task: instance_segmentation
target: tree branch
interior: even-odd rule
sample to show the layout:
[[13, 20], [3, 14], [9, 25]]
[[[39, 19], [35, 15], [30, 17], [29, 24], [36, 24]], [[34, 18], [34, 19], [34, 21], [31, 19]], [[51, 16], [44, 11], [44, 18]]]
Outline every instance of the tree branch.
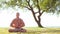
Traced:
[[35, 15], [33, 8], [30, 4], [30, 0], [28, 2], [27, 0], [25, 1], [29, 4], [28, 5], [31, 9], [31, 11], [36, 22], [38, 22], [38, 21]]
[[42, 15], [43, 14], [45, 10], [43, 10], [41, 14]]
[[30, 8], [25, 6], [25, 8], [29, 9], [30, 10], [32, 9]]
[[40, 15], [41, 17], [41, 11], [39, 5], [39, 1], [37, 0], [37, 6], [39, 15], [38, 16], [38, 22], [42, 21], [41, 20]]
[[27, 2], [29, 7], [31, 8], [30, 4], [30, 0], [29, 1], [27, 0], [25, 1]]
[[39, 14], [40, 14], [40, 9], [38, 0], [37, 1], [37, 6]]
[[38, 21], [33, 10], [31, 10], [34, 18], [37, 23]]

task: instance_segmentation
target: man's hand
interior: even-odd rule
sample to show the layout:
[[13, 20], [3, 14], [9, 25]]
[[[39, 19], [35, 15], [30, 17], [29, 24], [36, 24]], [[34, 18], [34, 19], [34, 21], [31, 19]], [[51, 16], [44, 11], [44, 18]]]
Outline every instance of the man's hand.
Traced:
[[19, 28], [20, 26], [13, 24], [12, 24], [14, 28]]
[[12, 24], [13, 25], [9, 28], [14, 29], [15, 29], [15, 24]]
[[13, 25], [14, 28], [15, 26], [15, 24], [11, 24]]

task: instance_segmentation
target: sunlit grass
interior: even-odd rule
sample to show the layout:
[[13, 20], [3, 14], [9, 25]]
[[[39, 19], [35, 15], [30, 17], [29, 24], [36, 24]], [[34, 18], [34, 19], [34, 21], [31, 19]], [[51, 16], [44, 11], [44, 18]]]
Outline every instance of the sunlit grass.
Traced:
[[[29, 31], [30, 33], [31, 34], [60, 34], [60, 28], [45, 28], [33, 27], [26, 27], [24, 28], [28, 31], [27, 32], [23, 34], [28, 34]], [[9, 34], [8, 29], [10, 28], [0, 28], [0, 34]], [[14, 32], [13, 34], [15, 34]], [[58, 32], [58, 30], [59, 30], [59, 31]], [[54, 32], [55, 31], [57, 32]]]

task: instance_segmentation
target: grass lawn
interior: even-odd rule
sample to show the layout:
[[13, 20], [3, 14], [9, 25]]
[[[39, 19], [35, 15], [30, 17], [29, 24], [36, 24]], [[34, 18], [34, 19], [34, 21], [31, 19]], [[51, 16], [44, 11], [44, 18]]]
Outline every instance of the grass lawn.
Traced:
[[[21, 33], [24, 34], [60, 34], [60, 28], [45, 28], [33, 27], [26, 27], [24, 28], [28, 31], [25, 33]], [[18, 34], [16, 33], [9, 33], [8, 30], [10, 28], [0, 28], [0, 34]], [[19, 32], [19, 34], [20, 34], [20, 33]]]

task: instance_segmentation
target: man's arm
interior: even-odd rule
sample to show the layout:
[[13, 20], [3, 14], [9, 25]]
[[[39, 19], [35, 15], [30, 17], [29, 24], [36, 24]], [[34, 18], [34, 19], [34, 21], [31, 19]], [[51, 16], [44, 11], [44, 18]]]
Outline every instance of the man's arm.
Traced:
[[13, 27], [17, 27], [17, 24], [15, 22], [17, 21], [14, 19], [11, 24], [10, 26]]
[[24, 27], [25, 25], [23, 20], [21, 20], [20, 23], [20, 27]]
[[22, 27], [26, 26], [25, 25], [23, 19], [22, 22]]
[[10, 25], [12, 27], [14, 27], [14, 20], [13, 20]]

